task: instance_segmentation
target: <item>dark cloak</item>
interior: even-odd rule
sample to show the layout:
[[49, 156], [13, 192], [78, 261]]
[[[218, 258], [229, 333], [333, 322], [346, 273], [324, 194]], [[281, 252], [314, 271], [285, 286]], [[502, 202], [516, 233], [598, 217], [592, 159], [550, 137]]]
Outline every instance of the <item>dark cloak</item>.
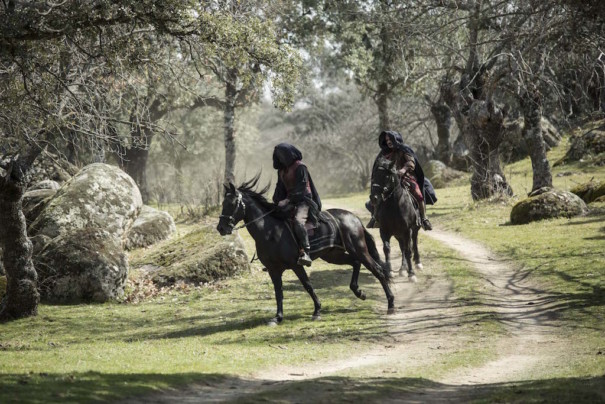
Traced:
[[[317, 214], [321, 209], [321, 201], [318, 193], [312, 179], [306, 166], [301, 163], [296, 170], [295, 175], [297, 185], [291, 192], [289, 196], [285, 186], [278, 174], [278, 179], [275, 191], [272, 199], [276, 203], [288, 197], [291, 203], [295, 205], [303, 201], [308, 203], [312, 211], [315, 210]], [[296, 162], [302, 160], [302, 153], [293, 145], [286, 143], [281, 143], [275, 146], [273, 157], [273, 167], [279, 170], [288, 168]], [[306, 185], [308, 181], [311, 191], [311, 195], [306, 195]]]
[[401, 134], [395, 131], [382, 131], [379, 136], [378, 142], [381, 149], [375, 160], [372, 171], [373, 174], [379, 158], [391, 153], [392, 150], [387, 146], [387, 138], [388, 136], [393, 144], [394, 149], [413, 156], [414, 158], [415, 166], [414, 173], [421, 191], [425, 199], [426, 204], [431, 205], [438, 201], [433, 187], [429, 180], [425, 176], [422, 168], [414, 151], [411, 147], [404, 143]]

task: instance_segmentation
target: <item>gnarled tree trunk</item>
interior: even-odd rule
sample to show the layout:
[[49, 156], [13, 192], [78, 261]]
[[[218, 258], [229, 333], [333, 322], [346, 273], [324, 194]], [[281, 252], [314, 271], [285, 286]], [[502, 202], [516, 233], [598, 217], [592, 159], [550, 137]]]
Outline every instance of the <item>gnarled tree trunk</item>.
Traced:
[[451, 164], [452, 156], [452, 148], [450, 140], [452, 123], [452, 113], [450, 108], [441, 100], [431, 104], [431, 112], [434, 118], [437, 128], [438, 143], [436, 147], [435, 154], [436, 158], [449, 166]]
[[4, 265], [7, 278], [7, 286], [6, 293], [0, 303], [0, 321], [4, 321], [36, 315], [40, 298], [37, 288], [37, 275], [32, 260], [32, 244], [27, 235], [26, 221], [22, 209], [22, 201], [27, 185], [27, 173], [40, 151], [38, 147], [33, 146], [17, 158], [13, 160], [5, 167], [6, 173], [4, 177], [0, 177], [0, 222], [2, 226], [0, 233], [0, 244], [2, 248]]
[[546, 153], [546, 148], [542, 133], [542, 128], [541, 124], [542, 112], [541, 97], [539, 91], [534, 85], [522, 94], [519, 97], [524, 117], [524, 126], [522, 134], [526, 142], [532, 163], [533, 177], [532, 191], [544, 187], [552, 187], [552, 176], [549, 162]]

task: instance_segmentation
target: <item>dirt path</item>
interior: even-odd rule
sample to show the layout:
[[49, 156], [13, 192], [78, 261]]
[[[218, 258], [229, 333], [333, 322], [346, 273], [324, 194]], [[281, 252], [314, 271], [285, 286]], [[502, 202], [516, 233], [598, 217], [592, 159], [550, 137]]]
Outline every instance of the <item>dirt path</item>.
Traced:
[[[465, 314], [453, 301], [453, 286], [447, 278], [438, 275], [432, 276], [427, 272], [419, 272], [420, 281], [416, 284], [409, 283], [406, 277], [396, 277], [393, 288], [396, 298], [397, 313], [387, 318], [392, 342], [353, 358], [321, 364], [305, 364], [295, 367], [283, 367], [260, 371], [248, 379], [233, 379], [214, 386], [191, 386], [188, 390], [146, 398], [145, 402], [197, 402], [202, 396], [204, 402], [218, 402], [242, 399], [249, 394], [283, 387], [290, 382], [324, 377], [377, 366], [393, 373], [431, 363], [471, 342], [467, 333], [459, 331], [466, 321]], [[527, 285], [514, 263], [497, 258], [483, 246], [453, 233], [435, 230], [424, 234], [433, 238], [453, 249], [470, 264], [483, 281], [481, 293], [484, 304], [479, 309], [484, 316], [496, 316], [505, 329], [505, 335], [494, 341], [480, 341], [496, 347], [497, 358], [480, 366], [464, 368], [438, 377], [433, 381], [446, 388], [434, 388], [411, 394], [405, 401], [448, 402], [472, 397], [473, 389], [488, 384], [526, 380], [537, 365], [543, 366], [554, 358], [552, 343], [556, 342], [549, 335], [548, 307], [554, 304], [546, 295]], [[401, 254], [393, 254], [393, 268], [397, 267]]]

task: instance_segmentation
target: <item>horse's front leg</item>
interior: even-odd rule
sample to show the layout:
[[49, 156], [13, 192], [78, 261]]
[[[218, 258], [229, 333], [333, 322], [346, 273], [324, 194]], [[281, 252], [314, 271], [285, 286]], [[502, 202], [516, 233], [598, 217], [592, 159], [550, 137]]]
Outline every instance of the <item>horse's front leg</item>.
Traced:
[[390, 238], [392, 237], [381, 230], [380, 232], [380, 236], [382, 240], [383, 244], [383, 251], [385, 255], [385, 272], [387, 275], [387, 277], [391, 278], [392, 276], [391, 272], [390, 255], [391, 248], [390, 247]]
[[314, 312], [312, 316], [312, 320], [320, 320], [321, 318], [320, 312], [321, 308], [321, 304], [318, 298], [315, 293], [312, 285], [305, 270], [302, 266], [298, 266], [294, 268], [294, 271], [300, 281], [312, 299], [314, 303]]
[[420, 270], [423, 269], [423, 265], [419, 256], [418, 243], [418, 238], [419, 228], [414, 228], [412, 231], [412, 239], [413, 257], [416, 268]]
[[269, 268], [268, 271], [273, 283], [274, 287], [275, 295], [277, 306], [277, 312], [275, 317], [268, 321], [268, 325], [273, 326], [279, 324], [283, 321], [283, 291], [282, 278], [283, 270], [275, 270]]
[[412, 282], [418, 282], [412, 265], [411, 258], [412, 254], [411, 241], [411, 234], [406, 234], [402, 237], [398, 238], [399, 243], [402, 254], [402, 260], [399, 275], [402, 276], [407, 267], [408, 279]]

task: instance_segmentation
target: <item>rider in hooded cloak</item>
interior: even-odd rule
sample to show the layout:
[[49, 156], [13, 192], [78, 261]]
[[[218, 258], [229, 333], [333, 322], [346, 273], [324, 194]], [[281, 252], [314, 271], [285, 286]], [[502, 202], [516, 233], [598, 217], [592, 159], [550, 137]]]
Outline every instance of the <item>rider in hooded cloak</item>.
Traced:
[[276, 187], [272, 200], [280, 207], [294, 206], [294, 218], [292, 227], [300, 248], [298, 264], [310, 266], [312, 261], [309, 255], [310, 246], [305, 224], [308, 220], [316, 227], [321, 207], [321, 201], [312, 179], [306, 166], [302, 161], [302, 153], [293, 145], [286, 143], [281, 143], [274, 147], [273, 158], [273, 167], [278, 170], [278, 178]]
[[[425, 192], [431, 196], [430, 201], [432, 205], [436, 200], [431, 183], [425, 180], [424, 173], [415, 153], [411, 147], [404, 143], [401, 134], [395, 131], [382, 131], [378, 140], [381, 149], [374, 162], [372, 174], [376, 168], [378, 161], [381, 157], [395, 162], [395, 166], [402, 183], [406, 183], [410, 192], [417, 202], [421, 219], [422, 226], [424, 230], [432, 230], [432, 226], [426, 215]], [[376, 206], [370, 206], [373, 215], [368, 227], [374, 227]]]

